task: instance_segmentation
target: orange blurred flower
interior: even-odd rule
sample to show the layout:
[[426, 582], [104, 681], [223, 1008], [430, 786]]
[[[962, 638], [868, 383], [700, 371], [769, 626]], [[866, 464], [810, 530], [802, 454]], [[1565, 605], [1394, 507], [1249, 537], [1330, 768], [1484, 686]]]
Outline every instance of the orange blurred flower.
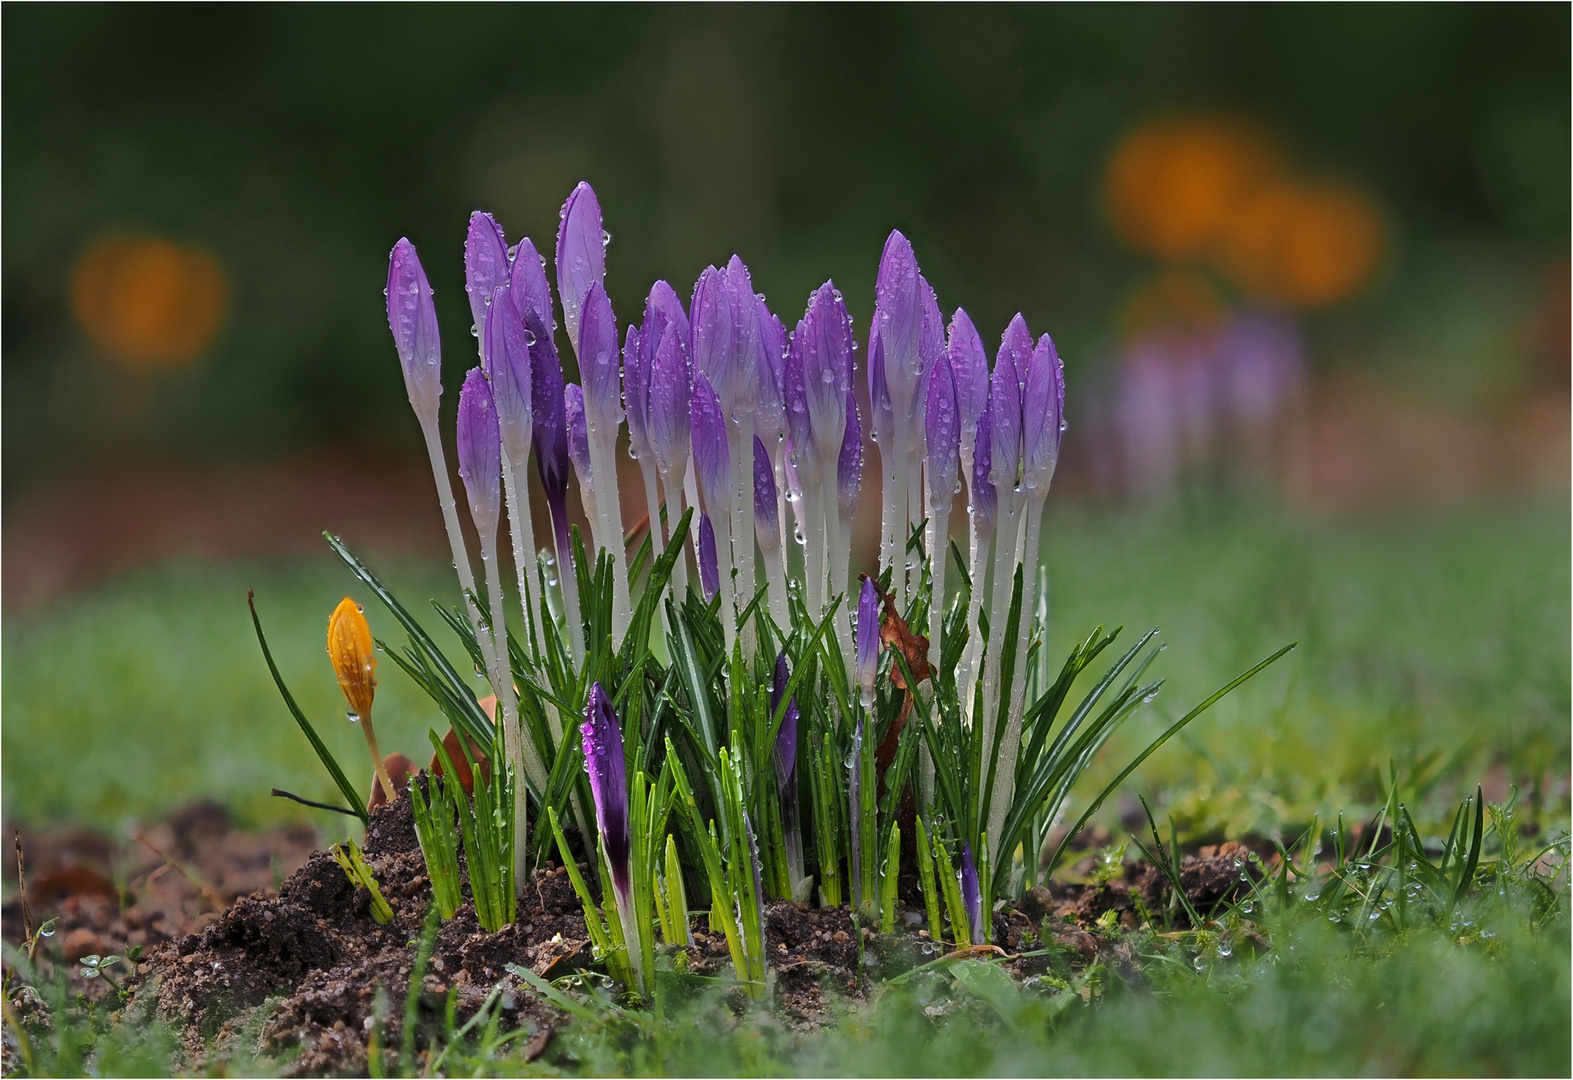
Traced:
[[1217, 120], [1191, 119], [1158, 121], [1134, 130], [1114, 151], [1107, 176], [1107, 196], [1114, 227], [1132, 245], [1168, 260], [1208, 256], [1230, 216], [1253, 192], [1280, 172], [1279, 157], [1266, 139], [1244, 127]]
[[1353, 188], [1334, 185], [1307, 187], [1281, 183], [1262, 190], [1230, 219], [1220, 246], [1220, 262], [1227, 273], [1244, 289], [1264, 299], [1304, 307], [1324, 305], [1351, 295], [1371, 277], [1379, 262], [1383, 246], [1383, 229], [1379, 214], [1368, 198]]
[[220, 264], [209, 254], [160, 239], [118, 236], [98, 239], [82, 253], [72, 273], [70, 284], [72, 305], [76, 318], [93, 342], [113, 359], [135, 370], [181, 366], [195, 359], [213, 341], [225, 318], [228, 296], [227, 280]]

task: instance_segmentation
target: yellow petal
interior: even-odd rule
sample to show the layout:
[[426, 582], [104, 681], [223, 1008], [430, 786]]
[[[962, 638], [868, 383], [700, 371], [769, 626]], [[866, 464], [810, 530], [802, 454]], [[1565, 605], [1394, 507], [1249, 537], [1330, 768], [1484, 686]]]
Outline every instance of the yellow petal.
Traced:
[[374, 645], [369, 626], [360, 607], [351, 598], [344, 598], [330, 616], [326, 645], [340, 685], [355, 719], [369, 718], [374, 696], [375, 684], [374, 672], [376, 664]]

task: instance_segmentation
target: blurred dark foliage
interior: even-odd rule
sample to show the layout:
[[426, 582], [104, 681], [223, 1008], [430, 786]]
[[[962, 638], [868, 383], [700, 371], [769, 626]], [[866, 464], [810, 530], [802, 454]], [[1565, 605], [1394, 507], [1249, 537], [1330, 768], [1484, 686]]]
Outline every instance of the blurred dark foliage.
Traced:
[[[988, 7], [28, 6], [4, 9], [3, 253], [4, 485], [8, 497], [64, 470], [130, 460], [231, 459], [345, 441], [401, 455], [417, 449], [381, 306], [388, 249], [402, 233], [415, 240], [438, 291], [450, 385], [474, 362], [460, 266], [464, 221], [473, 207], [493, 209], [513, 240], [527, 232], [549, 252], [561, 199], [581, 177], [597, 186], [612, 234], [608, 289], [622, 321], [637, 316], [650, 281], [667, 276], [685, 296], [700, 268], [738, 251], [789, 326], [811, 288], [831, 275], [846, 292], [863, 336], [880, 245], [892, 226], [908, 232], [946, 310], [964, 304], [990, 339], [1018, 307], [1076, 363], [1105, 357], [1121, 299], [1153, 266], [1115, 241], [1102, 206], [1103, 171], [1113, 144], [1135, 124], [1169, 110], [1226, 110], [1279, 131], [1311, 169], [1338, 171], [1376, 194], [1395, 238], [1384, 278], [1364, 296], [1313, 318], [1312, 335], [1356, 335], [1379, 320], [1434, 244], [1460, 238], [1546, 261], [1565, 258], [1569, 234], [1569, 9], [1564, 5]], [[231, 317], [209, 354], [187, 369], [150, 376], [123, 372], [96, 355], [73, 319], [66, 281], [86, 243], [127, 228], [211, 250], [229, 274]]]

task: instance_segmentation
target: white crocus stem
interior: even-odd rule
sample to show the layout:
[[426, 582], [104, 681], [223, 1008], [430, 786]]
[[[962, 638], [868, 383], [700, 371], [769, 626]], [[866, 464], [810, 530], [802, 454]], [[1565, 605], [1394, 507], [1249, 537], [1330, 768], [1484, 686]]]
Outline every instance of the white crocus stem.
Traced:
[[594, 477], [594, 499], [600, 524], [597, 547], [606, 550], [611, 558], [613, 583], [612, 646], [619, 649], [631, 623], [632, 615], [624, 534], [618, 487], [616, 452], [617, 425], [611, 425], [610, 431], [591, 430], [588, 436]]
[[1001, 742], [994, 794], [988, 820], [987, 834], [991, 850], [1008, 859], [1010, 855], [1000, 847], [1002, 830], [1013, 796], [1015, 772], [1023, 722], [1026, 684], [1025, 655], [1031, 620], [1030, 615], [1036, 604], [1038, 549], [1043, 511], [1048, 489], [1044, 486], [1028, 493], [1025, 526], [1025, 542], [1022, 550], [1023, 580], [1022, 615], [1016, 637], [1017, 670], [1013, 679], [1007, 725]]
[[[509, 526], [519, 597], [525, 625], [531, 631], [533, 646], [538, 656], [544, 653], [544, 641], [540, 625], [541, 616], [534, 604], [530, 577], [535, 567], [535, 548], [532, 511], [529, 497], [527, 464], [528, 455], [516, 462], [505, 453], [503, 459], [503, 477], [505, 498], [509, 515]], [[525, 480], [523, 486], [518, 482], [521, 477]]]
[[[785, 575], [779, 528], [775, 530], [756, 528], [756, 534], [762, 556], [767, 580], [770, 615], [783, 635], [789, 634], [788, 628]], [[778, 505], [778, 527], [780, 510]]]
[[[693, 566], [697, 570], [699, 563], [698, 559], [699, 511], [701, 507], [697, 483], [697, 464], [691, 454], [684, 468], [682, 479], [682, 493], [687, 507], [695, 508], [696, 513], [687, 537], [688, 557], [692, 559]], [[686, 572], [683, 580], [686, 588]]]
[[556, 568], [564, 609], [564, 620], [569, 630], [569, 645], [572, 657], [576, 664], [582, 663], [586, 654], [581, 621], [578, 590], [570, 536], [566, 522], [554, 523], [554, 546], [556, 553]]
[[[728, 418], [727, 427], [730, 460], [732, 464], [732, 548], [731, 557], [735, 575], [732, 579], [736, 606], [740, 616], [751, 601], [756, 590], [755, 575], [753, 509], [753, 417], [751, 413], [739, 413], [735, 419]], [[751, 619], [739, 628], [745, 658], [752, 661], [756, 646], [753, 624]]]
[[[532, 743], [525, 738], [518, 718], [508, 657], [501, 574], [497, 558], [496, 529], [495, 524], [489, 529], [481, 529], [480, 540], [488, 590], [488, 602], [494, 618], [490, 633], [493, 653], [489, 659], [491, 680], [498, 704], [504, 747], [517, 776], [528, 776], [540, 792], [546, 791], [548, 774]], [[525, 840], [528, 836], [527, 819], [527, 799], [523, 791], [517, 793], [514, 803], [515, 850], [514, 859], [516, 888], [522, 891], [529, 879]]]
[[[921, 564], [906, 552], [906, 546], [914, 530], [924, 521], [923, 481], [925, 453], [922, 438], [909, 441], [907, 461], [907, 516], [901, 541], [903, 558], [902, 565], [908, 569], [910, 590], [916, 591], [920, 583], [922, 572]], [[920, 424], [909, 427], [909, 433], [921, 431]]]
[[889, 444], [879, 448], [883, 468], [882, 487], [882, 511], [881, 566], [892, 567], [891, 590], [898, 610], [902, 609], [905, 592], [904, 552], [901, 545], [900, 536], [906, 517], [905, 504], [907, 489], [902, 477], [902, 469], [906, 463], [905, 424], [899, 418], [891, 424]]
[[959, 702], [963, 715], [971, 718], [974, 705], [974, 692], [977, 667], [983, 644], [979, 625], [986, 585], [987, 568], [986, 564], [993, 535], [993, 530], [985, 532], [977, 522], [975, 513], [969, 509], [970, 524], [969, 569], [971, 580], [971, 592], [967, 622], [969, 637], [961, 661], [957, 679]]
[[[848, 555], [843, 548], [844, 540], [840, 523], [839, 494], [836, 483], [828, 482], [821, 485], [822, 491], [828, 590], [824, 598], [826, 608], [839, 596], [846, 596]], [[845, 599], [838, 617], [832, 620], [847, 670], [851, 672], [856, 670], [855, 647], [846, 603]]]
[[[929, 613], [930, 660], [937, 666], [939, 660], [944, 608], [946, 572], [949, 555], [948, 540], [949, 493], [930, 491], [928, 500], [929, 518], [926, 533], [926, 544], [929, 554], [932, 591]], [[930, 477], [929, 482], [932, 488], [934, 478]]]
[[804, 552], [806, 599], [810, 616], [816, 619], [822, 616], [825, 602], [827, 558], [825, 539], [825, 509], [820, 477], [813, 475], [820, 470], [814, 468], [804, 469], [804, 459], [812, 449], [799, 450], [799, 463], [798, 474], [801, 487], [805, 529]]
[[[789, 542], [791, 535], [789, 530], [788, 513], [796, 513], [787, 483], [785, 464], [785, 439], [777, 439], [771, 451], [777, 496], [777, 517], [783, 582], [790, 573]], [[782, 595], [782, 611], [789, 610], [786, 595]], [[785, 633], [786, 623], [779, 623]]]
[[[651, 540], [652, 564], [665, 551], [668, 541], [668, 530], [671, 522], [663, 523], [660, 520], [661, 505], [657, 495], [657, 476], [656, 465], [651, 455], [645, 454], [640, 457], [640, 464], [644, 482], [646, 500], [648, 511], [648, 527]], [[660, 605], [662, 622], [669, 632], [673, 627], [666, 623], [666, 611], [664, 605]]]
[[[680, 519], [685, 508], [685, 500], [680, 476], [673, 473], [662, 473], [661, 478], [662, 490], [667, 501], [668, 529], [664, 529], [663, 534], [670, 536], [670, 530]], [[680, 605], [687, 588], [687, 565], [686, 556], [680, 553], [674, 561], [671, 577], [671, 586], [676, 602]], [[692, 533], [696, 530], [692, 526], [688, 532]]]
[[[992, 757], [997, 726], [1003, 644], [1013, 587], [1021, 498], [1020, 493], [1001, 485], [1001, 514], [995, 540], [994, 567], [994, 586], [989, 618], [990, 634], [983, 674], [983, 725], [984, 781], [985, 788], [988, 765]], [[988, 820], [992, 807], [980, 804], [985, 792], [980, 789], [979, 820]], [[996, 769], [996, 789], [999, 782]]]
[[732, 601], [729, 568], [722, 553], [730, 552], [732, 545], [732, 514], [725, 512], [717, 513], [711, 512], [712, 527], [718, 530], [717, 543], [718, 569], [723, 579], [720, 584], [720, 602], [719, 606], [724, 632], [724, 640], [729, 652], [731, 644], [736, 638], [737, 628], [736, 624], [737, 610]]

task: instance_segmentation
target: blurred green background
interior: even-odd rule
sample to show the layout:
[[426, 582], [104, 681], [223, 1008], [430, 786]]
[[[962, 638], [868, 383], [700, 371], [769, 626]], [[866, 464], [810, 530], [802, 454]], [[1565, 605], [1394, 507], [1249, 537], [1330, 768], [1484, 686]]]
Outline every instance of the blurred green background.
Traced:
[[[1486, 774], [1566, 809], [1569, 699], [1568, 455], [1569, 13], [1565, 6], [452, 7], [7, 7], [4, 12], [3, 183], [4, 811], [8, 818], [114, 821], [215, 793], [256, 819], [294, 811], [265, 796], [270, 785], [329, 795], [256, 655], [242, 593], [253, 584], [287, 679], [325, 722], [343, 709], [321, 648], [326, 616], [350, 579], [312, 551], [321, 528], [341, 529], [413, 597], [451, 594], [418, 439], [387, 337], [382, 293], [388, 248], [402, 234], [416, 241], [437, 291], [451, 401], [472, 350], [460, 265], [465, 218], [478, 206], [549, 252], [562, 199], [579, 178], [593, 182], [607, 214], [609, 295], [626, 322], [656, 276], [686, 292], [700, 268], [738, 252], [789, 325], [810, 289], [832, 276], [866, 328], [880, 246], [893, 226], [907, 233], [945, 309], [965, 305], [989, 342], [1017, 309], [1066, 356], [1072, 428], [1047, 527], [1056, 653], [1098, 621], [1165, 628], [1172, 685], [1141, 724], [1151, 728], [1286, 639], [1303, 640], [1293, 660], [1152, 763], [1143, 782], [1202, 832], [1264, 828], [1371, 799], [1373, 770], [1391, 756], [1459, 792]], [[1301, 267], [1354, 266], [1319, 295], [1262, 283], [1247, 229], [1185, 247], [1141, 226], [1199, 220], [1182, 181], [1211, 173], [1138, 168], [1140, 206], [1121, 204], [1119, 161], [1168, 132], [1246, 131], [1273, 161], [1261, 191], [1341, 191], [1352, 216], [1304, 219]], [[1152, 424], [1139, 409], [1142, 342], [1183, 343], [1242, 314], [1271, 319], [1289, 343], [1262, 434], [1229, 412], [1165, 413], [1158, 473], [1132, 473]], [[431, 713], [390, 669], [378, 698], [384, 748], [419, 746]], [[353, 729], [339, 724], [334, 745], [358, 762]]]

